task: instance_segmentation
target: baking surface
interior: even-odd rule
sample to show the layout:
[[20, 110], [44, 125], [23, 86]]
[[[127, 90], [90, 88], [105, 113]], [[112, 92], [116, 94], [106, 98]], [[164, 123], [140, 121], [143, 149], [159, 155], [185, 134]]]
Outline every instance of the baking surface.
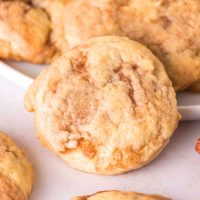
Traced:
[[25, 149], [36, 170], [36, 180], [30, 200], [68, 200], [73, 196], [93, 193], [99, 190], [105, 190], [114, 189], [134, 191], [149, 193], [158, 193], [171, 197], [175, 200], [199, 200], [200, 190], [200, 156], [194, 150], [195, 141], [200, 135], [200, 121], [192, 122], [185, 122], [180, 124], [169, 145], [164, 150], [157, 159], [145, 167], [141, 169], [122, 175], [110, 177], [91, 175], [72, 169], [53, 153], [42, 147], [36, 138], [34, 130], [33, 114], [27, 113], [23, 107], [23, 99], [24, 91], [20, 87], [16, 86], [0, 76], [0, 97], [1, 101], [0, 106], [0, 130], [8, 134], [16, 140], [17, 144]]

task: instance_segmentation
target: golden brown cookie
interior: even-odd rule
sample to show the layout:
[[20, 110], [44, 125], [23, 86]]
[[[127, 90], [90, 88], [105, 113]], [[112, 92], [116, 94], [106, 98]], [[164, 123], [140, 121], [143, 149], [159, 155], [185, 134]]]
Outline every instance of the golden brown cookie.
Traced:
[[19, 1], [0, 1], [0, 58], [3, 59], [20, 60], [27, 61], [35, 63], [48, 63], [52, 59], [54, 52], [54, 47], [50, 43], [49, 39], [50, 29], [50, 22], [46, 13], [42, 9], [38, 8], [33, 8], [29, 5], [23, 2]]
[[0, 133], [0, 199], [3, 200], [27, 200], [29, 195], [30, 195], [32, 188], [34, 179], [34, 175], [33, 168], [31, 164], [27, 159], [23, 151], [17, 147], [13, 140], [9, 137], [5, 135], [2, 133]]
[[95, 194], [87, 196], [77, 197], [71, 199], [73, 200], [170, 200], [169, 198], [158, 195], [149, 195], [140, 193], [130, 192], [112, 191], [102, 191], [104, 192], [99, 192]]
[[162, 64], [159, 61], [149, 50], [140, 44], [125, 38], [114, 36], [108, 36], [91, 39], [79, 46], [68, 51], [40, 75], [27, 91], [25, 99], [25, 106], [28, 111], [35, 111], [35, 121], [37, 134], [42, 143], [75, 168], [92, 173], [110, 175], [124, 173], [131, 170], [139, 168], [148, 163], [156, 157], [168, 142], [176, 127], [179, 117], [177, 109], [175, 93]]

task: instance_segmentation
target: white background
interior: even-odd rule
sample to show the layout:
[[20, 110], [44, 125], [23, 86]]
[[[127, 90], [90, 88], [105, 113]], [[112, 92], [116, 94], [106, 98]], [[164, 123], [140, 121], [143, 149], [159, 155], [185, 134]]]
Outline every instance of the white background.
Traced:
[[171, 141], [158, 158], [147, 166], [135, 171], [119, 176], [108, 177], [92, 175], [77, 171], [71, 168], [51, 152], [41, 146], [34, 133], [34, 118], [33, 114], [27, 113], [23, 107], [23, 101], [24, 91], [20, 88], [11, 83], [0, 76], [0, 130], [10, 135], [16, 142], [20, 146], [27, 152], [29, 158], [33, 164], [36, 172], [36, 180], [30, 200], [67, 200], [76, 195], [93, 193], [99, 190], [120, 189], [118, 190], [137, 191], [147, 193], [157, 193], [165, 195], [177, 200], [200, 200], [200, 156], [194, 150], [194, 145], [196, 140], [200, 135], [200, 122], [185, 122], [180, 124]]

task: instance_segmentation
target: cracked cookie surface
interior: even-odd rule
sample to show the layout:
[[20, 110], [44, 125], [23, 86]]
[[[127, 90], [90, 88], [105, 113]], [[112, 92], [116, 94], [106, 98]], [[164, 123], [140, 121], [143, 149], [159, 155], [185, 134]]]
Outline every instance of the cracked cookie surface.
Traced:
[[[101, 1], [85, 0], [77, 0], [67, 3], [64, 14], [64, 34], [69, 46], [74, 46], [91, 37], [106, 35], [115, 35], [126, 36], [143, 44], [152, 50], [157, 57], [162, 61], [170, 78], [171, 79], [176, 90], [184, 90], [200, 79], [200, 58], [199, 54], [200, 50], [200, 1], [192, 0], [179, 0], [175, 1], [171, 0], [122, 0], [118, 1], [112, 0]], [[199, 88], [193, 86], [190, 90], [199, 91]]]
[[168, 198], [158, 195], [150, 195], [139, 193], [131, 192], [113, 191], [103, 191], [92, 195], [79, 197], [72, 198], [71, 200], [172, 200]]
[[57, 154], [72, 166], [76, 168], [87, 172], [107, 175], [118, 174], [142, 167], [156, 157], [168, 142], [176, 127], [179, 117], [177, 109], [175, 93], [170, 80], [168, 78], [163, 66], [155, 56], [146, 48], [140, 44], [125, 38], [114, 36], [109, 36], [91, 39], [81, 45], [67, 51], [65, 55], [60, 58], [44, 71], [38, 77], [28, 90], [25, 97], [25, 108], [30, 111], [35, 111], [35, 122], [38, 136], [42, 143]]
[[13, 140], [11, 138], [0, 132], [0, 199], [3, 200], [27, 200], [31, 192], [34, 178], [34, 174], [33, 169], [31, 164], [27, 159], [23, 151], [17, 147]]

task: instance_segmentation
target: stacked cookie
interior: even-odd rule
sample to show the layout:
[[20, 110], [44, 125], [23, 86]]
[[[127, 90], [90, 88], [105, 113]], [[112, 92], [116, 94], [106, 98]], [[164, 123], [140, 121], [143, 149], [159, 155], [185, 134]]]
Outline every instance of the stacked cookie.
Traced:
[[[122, 0], [118, 1], [110, 0], [101, 1], [85, 0], [34, 0], [30, 3], [21, 1], [0, 1], [0, 58], [6, 59], [22, 60], [37, 63], [52, 63], [49, 67], [43, 70], [26, 92], [24, 104], [27, 110], [35, 113], [35, 123], [37, 135], [43, 145], [54, 152], [70, 165], [75, 168], [90, 173], [105, 175], [114, 175], [124, 173], [141, 167], [147, 164], [157, 157], [169, 141], [178, 124], [180, 117], [178, 112], [175, 91], [187, 89], [194, 91], [199, 91], [200, 74], [200, 59], [199, 54], [200, 42], [199, 38], [200, 28], [200, 2], [193, 0], [180, 0], [176, 1], [166, 0], [155, 1], [151, 0]], [[167, 199], [165, 197], [115, 191], [107, 191], [84, 197], [78, 197], [74, 199], [96, 200], [123, 199], [142, 199], [156, 200]], [[7, 185], [11, 183], [17, 187], [21, 187], [16, 181], [4, 174], [0, 175], [0, 184]], [[27, 198], [32, 186], [32, 167], [31, 173], [25, 172], [28, 176], [28, 190], [22, 187], [23, 199]], [[6, 194], [7, 189], [0, 189], [0, 196]], [[4, 146], [5, 140], [0, 138]], [[11, 159], [6, 154], [6, 158]]]
[[111, 35], [125, 36], [137, 41], [148, 47], [161, 61], [164, 65], [168, 75], [172, 81], [176, 91], [181, 90], [188, 89], [199, 92], [200, 88], [200, 61], [199, 56], [200, 42], [199, 38], [200, 32], [200, 2], [195, 0], [177, 0], [179, 1], [163, 0], [156, 1], [148, 0], [130, 0], [132, 1], [122, 0], [118, 1], [112, 0], [101, 1], [85, 0], [32, 0], [30, 5], [24, 2], [14, 1], [6, 1], [0, 0], [0, 45], [5, 47], [0, 49], [0, 58], [6, 59], [24, 60], [37, 63], [49, 63], [56, 57], [64, 53], [67, 49], [75, 46], [92, 37]]

